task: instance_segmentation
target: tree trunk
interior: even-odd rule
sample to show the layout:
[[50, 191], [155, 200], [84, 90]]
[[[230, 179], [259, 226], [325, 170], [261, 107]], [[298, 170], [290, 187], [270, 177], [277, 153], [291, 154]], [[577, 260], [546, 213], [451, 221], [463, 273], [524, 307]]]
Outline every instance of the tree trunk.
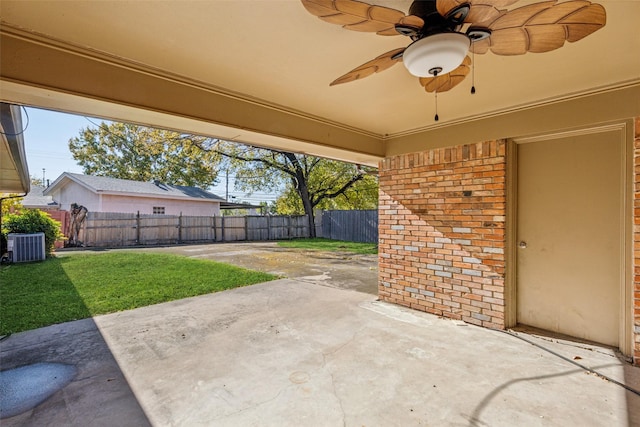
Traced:
[[310, 199], [306, 180], [300, 180], [301, 184], [298, 188], [298, 192], [302, 200], [303, 205], [306, 216], [307, 214], [309, 229], [309, 237], [312, 238], [316, 237], [315, 222], [313, 207]]
[[309, 193], [307, 180], [302, 167], [300, 163], [293, 153], [282, 153], [287, 157], [295, 172], [295, 176], [291, 177], [294, 187], [301, 198], [304, 210], [305, 213], [308, 219], [309, 233], [308, 237], [312, 238], [316, 237], [315, 223], [313, 207]]

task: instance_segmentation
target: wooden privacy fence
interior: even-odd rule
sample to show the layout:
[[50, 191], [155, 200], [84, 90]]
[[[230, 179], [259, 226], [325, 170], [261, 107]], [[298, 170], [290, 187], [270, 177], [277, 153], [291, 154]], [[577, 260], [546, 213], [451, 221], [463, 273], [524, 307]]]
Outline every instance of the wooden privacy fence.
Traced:
[[109, 247], [168, 244], [216, 242], [228, 242], [248, 240], [252, 241], [263, 240], [278, 240], [305, 237], [309, 236], [307, 216], [203, 216], [157, 215], [103, 212], [89, 212], [85, 221], [80, 239], [87, 247]]
[[[203, 216], [157, 215], [103, 212], [88, 212], [80, 238], [84, 245], [90, 247], [115, 247], [143, 245], [218, 242], [278, 240], [309, 237], [309, 228], [306, 216]], [[315, 215], [316, 236], [338, 240], [377, 243], [378, 237], [378, 210], [351, 210], [349, 211], [320, 211]]]

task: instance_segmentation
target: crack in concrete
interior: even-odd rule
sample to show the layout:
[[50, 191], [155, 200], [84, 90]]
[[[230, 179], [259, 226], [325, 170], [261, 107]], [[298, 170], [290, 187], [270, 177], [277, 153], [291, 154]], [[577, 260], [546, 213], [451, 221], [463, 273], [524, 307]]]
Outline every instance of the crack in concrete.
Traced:
[[323, 359], [326, 360], [326, 356], [333, 355], [334, 355], [339, 352], [347, 346], [355, 341], [356, 337], [360, 332], [366, 328], [367, 327], [361, 327], [353, 333], [352, 337], [341, 345], [337, 347], [330, 351], [324, 352], [326, 351], [322, 351]]
[[332, 373], [330, 374], [333, 393], [333, 394], [338, 401], [339, 406], [342, 414], [342, 423], [343, 427], [346, 427], [346, 414], [343, 405], [342, 400], [338, 395], [336, 388], [334, 374]]
[[354, 342], [357, 336], [366, 327], [362, 327], [353, 333], [352, 337], [341, 345], [331, 351], [325, 352], [326, 351], [321, 352], [322, 358], [322, 364], [321, 369], [327, 370], [331, 379], [332, 391], [334, 396], [337, 400], [339, 405], [342, 416], [342, 423], [343, 427], [346, 427], [346, 414], [343, 403], [342, 399], [339, 395], [336, 386], [336, 382], [335, 375], [330, 369], [327, 365], [327, 357], [335, 355], [341, 351], [346, 347]]

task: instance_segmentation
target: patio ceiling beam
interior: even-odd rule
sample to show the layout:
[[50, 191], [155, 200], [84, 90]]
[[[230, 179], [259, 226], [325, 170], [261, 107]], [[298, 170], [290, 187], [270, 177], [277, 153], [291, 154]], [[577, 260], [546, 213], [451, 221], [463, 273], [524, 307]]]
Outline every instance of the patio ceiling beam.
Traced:
[[595, 127], [631, 119], [640, 116], [640, 80], [622, 83], [616, 88], [595, 89], [590, 93], [577, 95], [515, 110], [504, 114], [489, 114], [485, 117], [422, 130], [415, 133], [386, 138], [386, 156], [393, 156], [430, 149], [481, 142], [498, 139], [530, 137], [537, 135], [555, 133], [588, 127]]
[[384, 144], [381, 136], [331, 122], [261, 100], [234, 93], [193, 80], [102, 53], [71, 45], [5, 25], [0, 32], [0, 96], [3, 101], [158, 127], [199, 134], [276, 149], [314, 155], [374, 166], [384, 157]]

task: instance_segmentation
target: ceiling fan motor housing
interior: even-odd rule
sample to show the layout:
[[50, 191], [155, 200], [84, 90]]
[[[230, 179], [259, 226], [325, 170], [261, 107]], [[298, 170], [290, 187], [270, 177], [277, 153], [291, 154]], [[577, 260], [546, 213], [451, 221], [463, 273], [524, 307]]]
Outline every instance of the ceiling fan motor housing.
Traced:
[[455, 7], [444, 16], [440, 15], [437, 9], [435, 0], [415, 0], [410, 7], [409, 14], [420, 17], [424, 22], [423, 26], [414, 36], [416, 39], [443, 32], [459, 31], [463, 24], [469, 12], [471, 7], [470, 3], [464, 3]]

